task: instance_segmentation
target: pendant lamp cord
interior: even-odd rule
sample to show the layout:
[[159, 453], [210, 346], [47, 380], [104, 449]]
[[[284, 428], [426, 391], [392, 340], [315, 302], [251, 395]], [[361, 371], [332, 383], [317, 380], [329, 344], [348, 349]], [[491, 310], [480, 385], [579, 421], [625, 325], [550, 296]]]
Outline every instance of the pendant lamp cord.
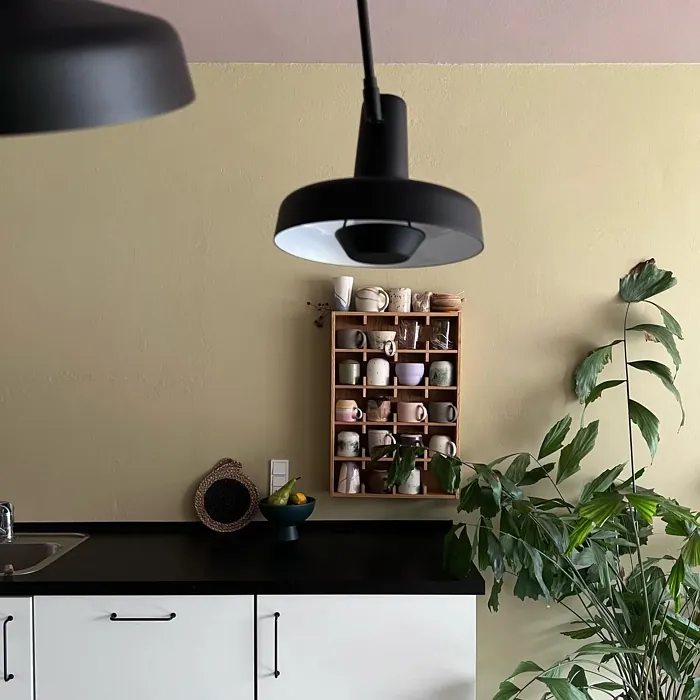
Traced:
[[367, 0], [357, 0], [359, 22], [364, 70], [364, 86], [363, 90], [364, 106], [367, 118], [372, 122], [382, 122], [381, 100], [374, 68], [368, 7]]

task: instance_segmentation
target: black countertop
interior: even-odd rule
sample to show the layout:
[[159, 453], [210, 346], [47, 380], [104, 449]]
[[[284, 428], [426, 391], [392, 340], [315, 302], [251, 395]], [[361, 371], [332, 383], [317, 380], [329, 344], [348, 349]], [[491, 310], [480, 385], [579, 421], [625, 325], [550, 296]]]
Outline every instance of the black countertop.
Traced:
[[484, 593], [484, 581], [476, 570], [465, 580], [457, 580], [448, 575], [442, 568], [443, 537], [451, 523], [440, 521], [312, 521], [299, 526], [300, 540], [290, 543], [277, 542], [273, 528], [267, 523], [255, 522], [240, 532], [224, 535], [212, 533], [198, 523], [104, 523], [18, 524], [17, 532], [81, 532], [91, 535], [88, 539], [44, 569], [33, 574], [0, 578], [0, 596], [64, 595], [289, 594], [371, 594], [480, 595]]

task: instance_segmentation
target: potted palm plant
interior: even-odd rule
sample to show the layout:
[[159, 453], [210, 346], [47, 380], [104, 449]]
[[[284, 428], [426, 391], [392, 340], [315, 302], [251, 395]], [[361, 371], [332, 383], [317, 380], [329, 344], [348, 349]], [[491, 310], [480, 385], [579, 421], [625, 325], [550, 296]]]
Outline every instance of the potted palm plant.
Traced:
[[[543, 685], [544, 697], [559, 700], [589, 700], [594, 694], [627, 700], [699, 700], [700, 691], [700, 578], [692, 569], [700, 564], [700, 514], [641, 483], [659, 445], [659, 418], [643, 403], [634, 379], [643, 372], [655, 376], [678, 402], [683, 426], [685, 415], [675, 380], [681, 361], [676, 342], [682, 339], [681, 326], [669, 312], [650, 299], [676, 285], [676, 278], [650, 260], [636, 266], [620, 280], [621, 326], [619, 337], [589, 353], [574, 372], [574, 388], [582, 407], [579, 425], [573, 430], [571, 415], [561, 419], [548, 431], [536, 453], [527, 451], [508, 455], [488, 463], [466, 462], [439, 453], [432, 456], [431, 467], [447, 491], [459, 490], [458, 513], [473, 514], [469, 522], [456, 521], [445, 541], [445, 564], [456, 576], [464, 576], [473, 565], [493, 574], [488, 606], [495, 612], [506, 580], [511, 580], [516, 597], [538, 599], [564, 606], [571, 614], [573, 627], [563, 635], [586, 643], [548, 667], [524, 659], [500, 685], [493, 700], [515, 700], [531, 685]], [[612, 390], [626, 393], [628, 459], [601, 472], [573, 497], [564, 483], [581, 469], [581, 461], [594, 450], [600, 421], [586, 421], [586, 408]], [[658, 524], [679, 542], [674, 552], [661, 557], [648, 557], [644, 549]], [[673, 369], [657, 360], [633, 359], [632, 350], [636, 337], [660, 344], [668, 352]], [[416, 450], [394, 447], [389, 482], [399, 484], [415, 463]], [[652, 305], [660, 323], [635, 322], [639, 305]], [[615, 379], [598, 381], [602, 369], [613, 361], [620, 371]], [[641, 433], [649, 456], [636, 454], [633, 437], [635, 429]], [[463, 483], [460, 477], [465, 467], [470, 473]], [[545, 484], [550, 488], [550, 496], [541, 495]], [[537, 496], [530, 491], [537, 484]]]

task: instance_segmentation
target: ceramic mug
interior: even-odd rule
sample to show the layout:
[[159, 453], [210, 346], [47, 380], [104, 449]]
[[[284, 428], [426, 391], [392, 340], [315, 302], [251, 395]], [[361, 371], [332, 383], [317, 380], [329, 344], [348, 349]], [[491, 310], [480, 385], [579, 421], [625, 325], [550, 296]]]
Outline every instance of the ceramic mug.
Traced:
[[444, 360], [439, 360], [431, 363], [429, 370], [429, 383], [433, 386], [454, 386], [454, 367], [451, 362]]
[[457, 448], [455, 443], [446, 435], [433, 435], [430, 440], [429, 445], [429, 450], [432, 452], [437, 452], [450, 457], [455, 457], [457, 453]]
[[360, 434], [352, 431], [342, 431], [338, 433], [336, 443], [337, 446], [336, 453], [337, 457], [360, 457]]
[[366, 413], [368, 422], [385, 422], [389, 420], [391, 413], [391, 399], [380, 397], [367, 399], [367, 409]]
[[419, 402], [398, 402], [397, 406], [398, 422], [424, 422], [426, 419], [428, 414], [424, 404]]
[[401, 433], [398, 437], [399, 444], [404, 446], [419, 447], [423, 445], [423, 435], [416, 433]]
[[458, 411], [456, 405], [450, 402], [431, 402], [428, 407], [428, 411], [431, 422], [442, 423], [455, 423], [458, 417]]
[[386, 311], [404, 313], [410, 312], [411, 308], [411, 288], [391, 288], [388, 290], [389, 296], [389, 304]]
[[412, 297], [412, 310], [415, 312], [430, 312], [430, 303], [433, 292], [425, 292], [413, 292]]
[[361, 489], [360, 482], [360, 468], [357, 462], [342, 462], [340, 466], [337, 491], [339, 493], [347, 493], [352, 494], [359, 493]]
[[383, 350], [387, 356], [392, 357], [396, 354], [397, 347], [395, 339], [396, 337], [396, 331], [369, 331], [367, 334], [369, 348], [374, 349]]
[[341, 400], [336, 401], [335, 416], [337, 422], [356, 422], [362, 420], [363, 414], [354, 400]]
[[333, 278], [334, 289], [335, 309], [338, 311], [349, 311], [351, 305], [353, 282], [354, 284], [354, 278], [350, 276], [342, 276]]
[[396, 444], [396, 439], [390, 431], [379, 429], [367, 430], [367, 442], [369, 454], [371, 456], [373, 448]]
[[361, 369], [360, 362], [356, 360], [343, 360], [339, 363], [338, 370], [338, 383], [346, 385], [358, 385], [361, 381]]
[[388, 478], [388, 470], [371, 470], [367, 478], [367, 485], [369, 493], [387, 493], [391, 492], [391, 488], [387, 486]]
[[379, 358], [372, 358], [367, 363], [367, 384], [375, 386], [386, 386], [389, 384], [390, 374], [390, 365], [387, 359]]
[[357, 291], [355, 297], [355, 307], [357, 311], [372, 312], [382, 312], [387, 309], [389, 302], [389, 296], [387, 292], [380, 287], [364, 287]]
[[420, 493], [421, 488], [420, 475], [420, 471], [418, 468], [414, 468], [404, 483], [398, 486], [397, 491], [402, 494], [416, 495]]
[[416, 386], [420, 384], [424, 377], [425, 367], [423, 363], [411, 362], [397, 362], [395, 366], [395, 371], [400, 385], [407, 386]]
[[367, 347], [367, 336], [361, 329], [341, 329], [336, 332], [336, 347], [343, 349], [362, 349]]

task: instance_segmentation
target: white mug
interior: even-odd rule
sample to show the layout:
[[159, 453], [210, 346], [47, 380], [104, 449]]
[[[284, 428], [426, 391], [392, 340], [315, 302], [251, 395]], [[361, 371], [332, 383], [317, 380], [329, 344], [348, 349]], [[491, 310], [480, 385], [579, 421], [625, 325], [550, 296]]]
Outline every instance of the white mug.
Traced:
[[336, 441], [337, 449], [336, 453], [338, 457], [360, 457], [360, 435], [358, 432], [350, 431], [342, 431], [338, 433]]
[[398, 493], [414, 495], [419, 494], [421, 489], [420, 476], [420, 471], [418, 468], [414, 468], [404, 483], [398, 486]]
[[397, 405], [398, 422], [424, 422], [427, 418], [427, 409], [423, 403], [415, 402], [403, 402], [399, 401]]
[[361, 489], [360, 484], [360, 469], [358, 463], [350, 461], [346, 462], [342, 462], [340, 468], [337, 491], [339, 493], [345, 493], [352, 494], [359, 493]]
[[376, 447], [380, 447], [396, 443], [396, 438], [390, 431], [378, 429], [373, 430], [371, 429], [367, 431], [367, 442], [369, 454], [371, 457], [372, 450]]
[[354, 278], [350, 276], [341, 276], [333, 278], [334, 287], [335, 309], [338, 311], [349, 311], [351, 305], [352, 291]]
[[381, 358], [372, 358], [367, 363], [367, 384], [375, 386], [386, 386], [389, 384], [390, 374], [390, 364], [388, 360]]
[[366, 287], [358, 290], [355, 296], [355, 307], [357, 311], [372, 312], [384, 312], [389, 304], [389, 296], [387, 292], [380, 287]]
[[451, 440], [447, 435], [433, 435], [430, 440], [429, 445], [429, 451], [440, 453], [449, 457], [455, 457], [457, 453], [456, 443]]
[[389, 304], [386, 310], [392, 312], [406, 313], [411, 311], [411, 288], [391, 288], [388, 290], [389, 294]]

